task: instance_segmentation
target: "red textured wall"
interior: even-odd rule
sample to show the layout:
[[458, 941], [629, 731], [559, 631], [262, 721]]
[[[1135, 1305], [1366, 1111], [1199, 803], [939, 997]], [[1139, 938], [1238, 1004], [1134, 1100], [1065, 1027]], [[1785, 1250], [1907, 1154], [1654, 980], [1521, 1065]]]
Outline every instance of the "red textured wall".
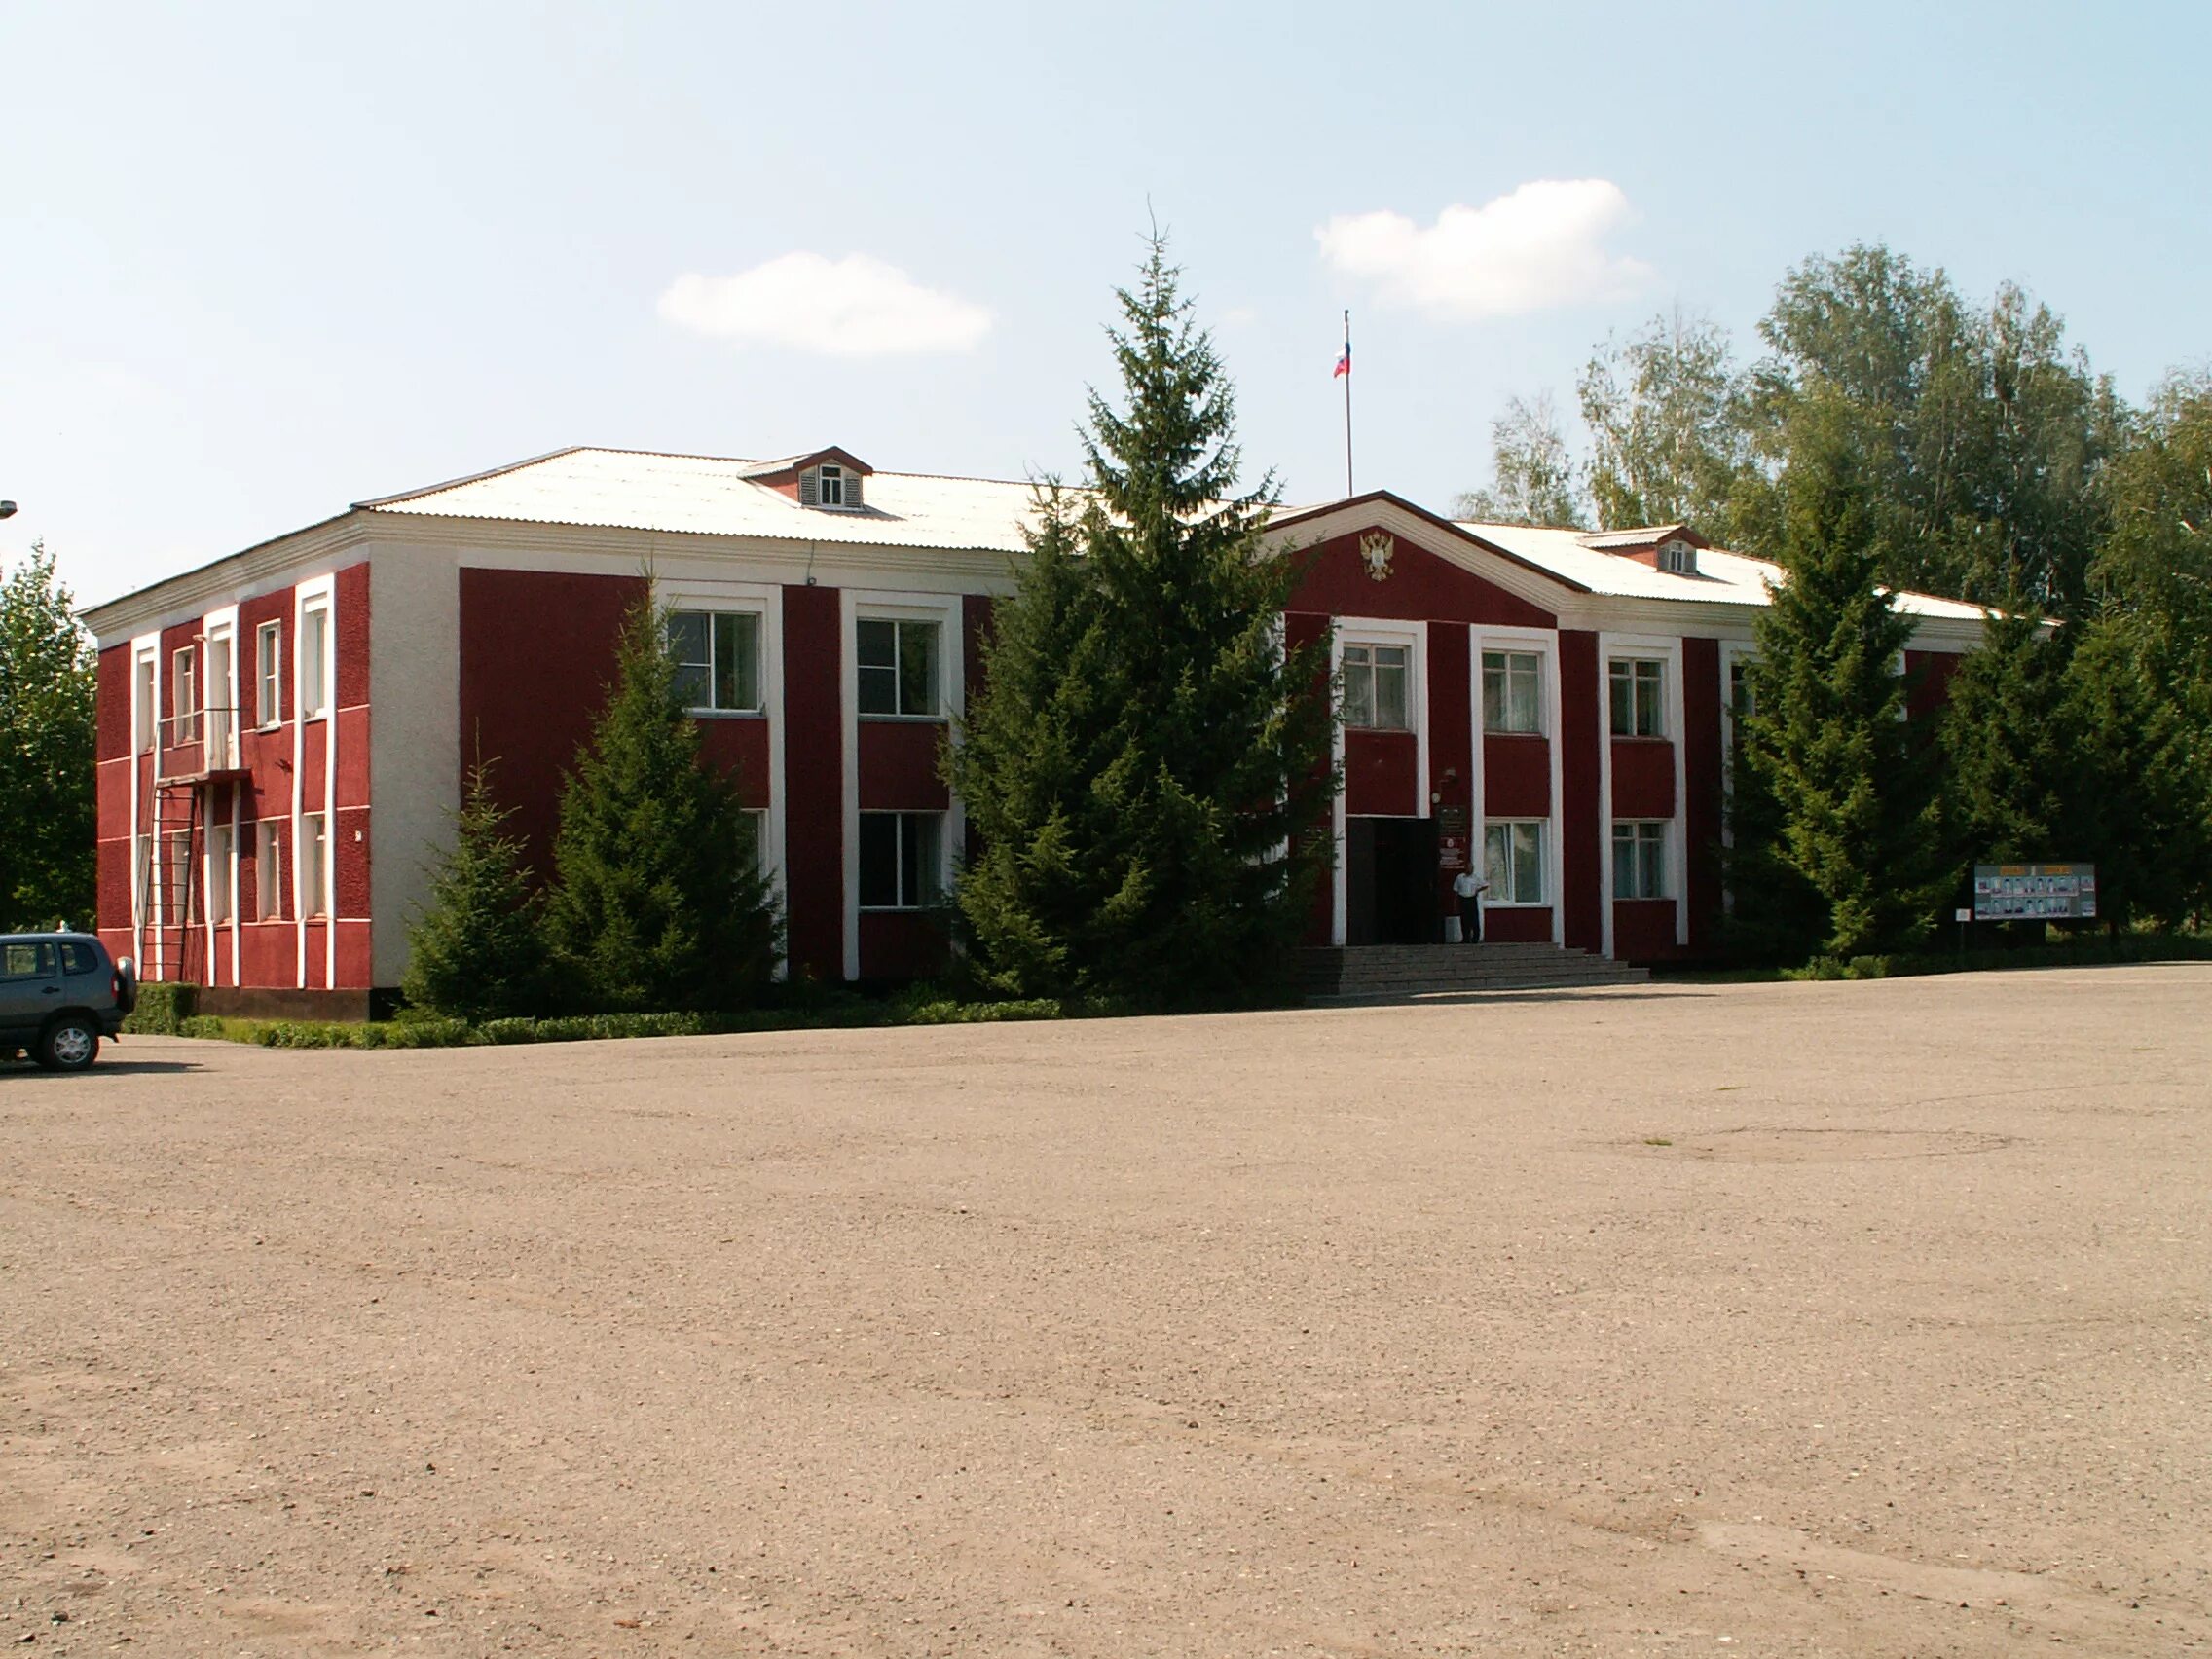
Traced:
[[1334, 537], [1313, 549], [1289, 555], [1309, 561], [1290, 608], [1332, 614], [1435, 621], [1479, 622], [1533, 628], [1553, 628], [1555, 616], [1456, 566], [1396, 536], [1390, 576], [1379, 582], [1373, 579], [1357, 545], [1365, 530]]
[[125, 757], [129, 754], [131, 711], [130, 704], [130, 651], [128, 645], [110, 646], [98, 652], [96, 670], [95, 759], [102, 760]]
[[1602, 707], [1598, 696], [1597, 635], [1585, 630], [1564, 630], [1559, 634], [1561, 662], [1562, 822], [1562, 866], [1565, 943], [1594, 952], [1603, 951], [1601, 837], [1610, 830], [1599, 823], [1600, 754]]
[[[334, 572], [336, 659], [334, 666], [335, 707], [341, 710], [365, 705], [370, 701], [370, 645], [371, 623], [369, 564], [364, 561]], [[249, 658], [250, 641], [241, 650], [241, 665]]]
[[771, 800], [769, 735], [765, 717], [713, 717], [699, 720], [702, 756], [712, 765], [727, 773], [735, 773], [740, 800], [749, 808], [765, 809]]
[[863, 979], [907, 979], [928, 977], [942, 974], [949, 962], [949, 945], [944, 919], [932, 912], [864, 912], [859, 919], [860, 972]]
[[1611, 740], [1612, 765], [1611, 804], [1614, 819], [1666, 819], [1675, 814], [1675, 751], [1671, 740], [1642, 738], [1615, 738]]
[[944, 811], [949, 805], [949, 792], [940, 772], [939, 756], [948, 729], [943, 721], [864, 719], [858, 724], [858, 773], [859, 806], [863, 810]]
[[793, 973], [834, 981], [843, 977], [844, 887], [841, 695], [842, 645], [838, 589], [788, 585], [784, 589], [783, 636], [785, 674], [785, 803], [789, 830], [786, 861], [788, 947]]
[[[1471, 812], [1473, 793], [1473, 725], [1468, 630], [1460, 623], [1432, 623], [1427, 630], [1429, 753], [1430, 792], [1439, 798], [1433, 805], [1416, 809], [1432, 812], [1448, 805]], [[1449, 910], [1451, 873], [1440, 866], [1436, 874], [1439, 909]], [[1471, 857], [1481, 858], [1479, 827], [1471, 826]]]
[[1687, 877], [1687, 920], [1689, 947], [1694, 954], [1714, 947], [1721, 903], [1720, 841], [1722, 806], [1721, 694], [1718, 642], [1694, 638], [1683, 641], [1684, 704], [1684, 826]]
[[332, 815], [331, 828], [336, 912], [341, 917], [366, 920], [370, 915], [370, 811], [364, 807], [342, 807]]
[[1418, 744], [1413, 732], [1347, 729], [1345, 733], [1346, 811], [1351, 815], [1418, 816]]
[[1907, 706], [1910, 717], [1917, 720], [1939, 712], [1949, 701], [1949, 681], [1959, 668], [1962, 658], [1958, 653], [1907, 650], [1904, 654], [1904, 671], [1907, 683]]
[[1648, 962], [1677, 957], [1682, 953], [1676, 943], [1676, 905], [1672, 900], [1614, 900], [1614, 956], [1630, 962]]
[[[1330, 624], [1326, 615], [1293, 610], [1286, 612], [1284, 623], [1285, 649], [1293, 653], [1321, 647], [1327, 637]], [[1328, 945], [1333, 932], [1334, 900], [1332, 879], [1325, 878], [1317, 882], [1304, 941], [1309, 945]], [[1330, 820], [1325, 816], [1313, 832], [1333, 851], [1334, 843]], [[1325, 693], [1326, 676], [1326, 651], [1322, 651], [1323, 671], [1315, 683], [1316, 694]]]
[[1523, 734], [1485, 735], [1485, 818], [1545, 819], [1550, 813], [1550, 751], [1547, 737]]
[[1484, 938], [1489, 942], [1550, 943], [1552, 936], [1552, 912], [1550, 906], [1487, 907], [1484, 917]]
[[[324, 808], [328, 774], [326, 762], [330, 723], [328, 719], [311, 719], [299, 722], [299, 750], [300, 805], [303, 812], [320, 811]], [[290, 763], [288, 758], [279, 762], [280, 767], [288, 768]]]
[[649, 592], [645, 577], [466, 569], [459, 571], [459, 677], [460, 751], [463, 772], [480, 756], [494, 761], [494, 795], [514, 813], [508, 828], [525, 840], [527, 861], [541, 877], [550, 870], [563, 771], [571, 766], [613, 679], [620, 628], [626, 616]]

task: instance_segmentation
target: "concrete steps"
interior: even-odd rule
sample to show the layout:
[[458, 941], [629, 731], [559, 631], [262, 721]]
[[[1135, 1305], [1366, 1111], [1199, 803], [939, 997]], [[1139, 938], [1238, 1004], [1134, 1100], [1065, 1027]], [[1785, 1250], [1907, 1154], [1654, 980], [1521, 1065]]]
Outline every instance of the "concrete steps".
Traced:
[[1548, 944], [1499, 943], [1476, 945], [1386, 945], [1307, 950], [1304, 975], [1309, 1003], [1393, 1001], [1425, 994], [1588, 987], [1647, 982], [1648, 970], [1573, 949]]

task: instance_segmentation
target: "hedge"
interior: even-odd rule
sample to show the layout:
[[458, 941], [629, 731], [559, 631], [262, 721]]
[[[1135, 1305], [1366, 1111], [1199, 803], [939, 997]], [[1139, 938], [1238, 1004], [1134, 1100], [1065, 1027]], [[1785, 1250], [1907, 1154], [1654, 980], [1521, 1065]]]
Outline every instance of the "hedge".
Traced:
[[140, 981], [132, 1013], [123, 1021], [122, 1032], [134, 1035], [181, 1035], [184, 1023], [195, 1016], [199, 987], [193, 984], [169, 981]]

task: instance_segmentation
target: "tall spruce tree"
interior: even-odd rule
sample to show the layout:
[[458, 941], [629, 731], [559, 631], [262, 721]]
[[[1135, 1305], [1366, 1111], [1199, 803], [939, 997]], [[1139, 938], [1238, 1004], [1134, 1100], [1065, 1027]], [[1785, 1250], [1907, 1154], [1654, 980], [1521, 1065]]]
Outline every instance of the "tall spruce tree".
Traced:
[[478, 1021], [540, 1013], [548, 990], [541, 924], [542, 899], [523, 863], [524, 841], [501, 829], [510, 814], [498, 806], [491, 786], [491, 762], [479, 761], [469, 768], [453, 843], [432, 875], [430, 902], [409, 929], [409, 963], [401, 986], [408, 1003], [448, 1017]]
[[1045, 492], [1029, 558], [985, 652], [986, 679], [946, 764], [982, 842], [956, 892], [977, 973], [999, 989], [1024, 995], [1090, 995], [1160, 1007], [1222, 1004], [1265, 996], [1294, 982], [1295, 947], [1330, 854], [1319, 830], [1335, 789], [1325, 658], [1316, 645], [1285, 649], [1280, 630], [1299, 566], [1260, 545], [1275, 492], [1272, 477], [1239, 494], [1233, 394], [1209, 337], [1195, 326], [1162, 242], [1156, 239], [1134, 289], [1118, 290], [1123, 326], [1110, 332], [1125, 402], [1119, 408], [1094, 391], [1084, 435], [1088, 488], [1079, 500]]
[[92, 925], [95, 898], [94, 758], [95, 671], [92, 643], [73, 615], [70, 593], [55, 577], [54, 558], [41, 543], [0, 584], [0, 930]]
[[2070, 693], [2066, 645], [2050, 635], [2033, 611], [1990, 614], [1980, 647], [1966, 655], [1949, 681], [1942, 721], [1946, 827], [1960, 866], [1985, 860], [2015, 862], [2086, 857], [2075, 812], [2081, 784], [2079, 737], [2065, 715]]
[[663, 612], [642, 602], [625, 624], [608, 700], [566, 783], [554, 854], [556, 881], [546, 914], [547, 933], [564, 998], [599, 1011], [725, 1010], [747, 1005], [767, 981], [777, 957], [781, 926], [732, 780], [701, 760], [699, 726], [685, 713]]
[[1825, 915], [1818, 948], [1840, 957], [1909, 948], [1921, 940], [1950, 877], [1941, 867], [1929, 741], [1905, 717], [1906, 686], [1897, 668], [1912, 628], [1878, 582], [1881, 555], [1866, 468], [1846, 412], [1817, 401], [1800, 410], [1783, 486], [1782, 560], [1786, 578], [1756, 624], [1757, 658], [1751, 671], [1753, 706], [1746, 722], [1747, 758], [1773, 798], [1777, 829], [1775, 856], [1817, 893]]

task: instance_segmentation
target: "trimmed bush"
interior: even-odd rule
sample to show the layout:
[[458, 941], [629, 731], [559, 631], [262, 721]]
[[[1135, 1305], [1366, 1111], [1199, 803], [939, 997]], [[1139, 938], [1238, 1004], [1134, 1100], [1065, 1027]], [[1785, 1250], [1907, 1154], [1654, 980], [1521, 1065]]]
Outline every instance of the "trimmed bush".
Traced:
[[122, 1028], [127, 1035], [180, 1035], [185, 1021], [195, 1015], [199, 986], [193, 984], [167, 981], [140, 982], [133, 1012], [126, 1019]]

